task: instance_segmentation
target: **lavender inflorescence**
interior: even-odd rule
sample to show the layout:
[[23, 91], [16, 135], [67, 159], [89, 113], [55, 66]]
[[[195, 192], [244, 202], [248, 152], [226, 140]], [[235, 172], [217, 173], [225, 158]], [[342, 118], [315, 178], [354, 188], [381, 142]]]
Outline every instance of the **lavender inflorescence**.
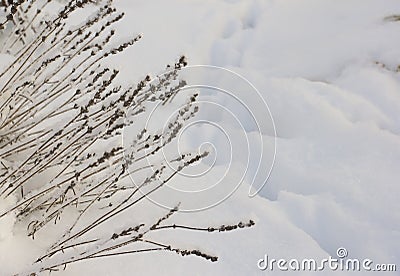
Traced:
[[[178, 206], [162, 217], [149, 224], [142, 223], [127, 228], [106, 237], [88, 238], [88, 233], [93, 234], [92, 230], [102, 228], [105, 223], [141, 202], [150, 194], [159, 190], [180, 171], [198, 162], [207, 156], [207, 152], [197, 154], [186, 153], [171, 160], [163, 160], [160, 151], [176, 138], [186, 122], [196, 115], [199, 109], [196, 103], [197, 94], [190, 95], [166, 129], [153, 132], [141, 127], [129, 147], [122, 147], [120, 139], [123, 128], [139, 123], [153, 103], [170, 104], [187, 83], [179, 77], [179, 71], [187, 65], [187, 59], [182, 55], [173, 66], [167, 66], [167, 71], [153, 78], [147, 75], [135, 85], [128, 87], [116, 84], [120, 71], [107, 66], [108, 58], [121, 53], [141, 40], [141, 33], [124, 43], [115, 44], [114, 39], [116, 32], [113, 27], [124, 17], [124, 13], [118, 14], [111, 1], [100, 1], [95, 5], [89, 0], [69, 0], [54, 17], [45, 12], [48, 5], [57, 1], [47, 0], [29, 1], [25, 0], [9, 1], [1, 0], [0, 6], [5, 15], [0, 21], [0, 51], [13, 55], [15, 59], [0, 75], [0, 198], [17, 197], [16, 205], [0, 214], [0, 218], [14, 212], [19, 222], [27, 224], [27, 234], [33, 238], [47, 227], [60, 227], [62, 235], [37, 262], [35, 272], [51, 271], [76, 261], [119, 254], [115, 250], [138, 243], [151, 245], [148, 251], [163, 250], [177, 253], [182, 256], [195, 255], [214, 262], [218, 258], [197, 250], [180, 249], [170, 245], [166, 245], [147, 238], [149, 233], [163, 229], [178, 229], [214, 232], [223, 232], [253, 226], [254, 222], [203, 228], [172, 224], [165, 226], [160, 226], [178, 211]], [[84, 9], [93, 9], [94, 15], [77, 26], [71, 23], [72, 17]], [[72, 223], [60, 226], [64, 212], [77, 211]], [[146, 177], [137, 176], [137, 184], [131, 185], [128, 178], [137, 172], [146, 172]], [[51, 258], [58, 254], [67, 254], [63, 262], [54, 263]], [[151, 156], [160, 156], [159, 161], [147, 166], [144, 161]], [[169, 171], [165, 165], [167, 161], [178, 163], [176, 171]], [[128, 250], [126, 254], [146, 252], [142, 249]], [[144, 195], [138, 191], [146, 187]]]

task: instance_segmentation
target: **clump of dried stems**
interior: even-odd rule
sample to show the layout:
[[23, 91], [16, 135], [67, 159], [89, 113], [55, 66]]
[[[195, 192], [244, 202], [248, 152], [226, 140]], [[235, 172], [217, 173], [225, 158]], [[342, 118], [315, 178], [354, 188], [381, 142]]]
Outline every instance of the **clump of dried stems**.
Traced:
[[[16, 201], [14, 206], [0, 215], [0, 219], [12, 213], [16, 214], [19, 223], [27, 224], [27, 234], [33, 238], [47, 227], [59, 227], [60, 236], [36, 262], [31, 273], [57, 270], [77, 261], [110, 256], [160, 250], [174, 252], [182, 256], [195, 255], [214, 262], [218, 258], [197, 250], [183, 249], [148, 238], [150, 232], [183, 230], [192, 231], [222, 232], [252, 226], [254, 221], [215, 227], [197, 227], [165, 223], [178, 211], [178, 207], [171, 210], [164, 216], [117, 231], [111, 230], [108, 236], [96, 235], [105, 224], [117, 216], [132, 215], [132, 208], [170, 181], [177, 173], [205, 157], [208, 153], [193, 154], [189, 153], [169, 161], [178, 163], [176, 172], [168, 170], [164, 160], [160, 157], [160, 162], [145, 166], [142, 161], [149, 156], [157, 156], [163, 148], [175, 138], [185, 122], [195, 115], [198, 110], [196, 95], [191, 95], [167, 128], [161, 131], [151, 132], [144, 128], [137, 132], [132, 144], [127, 148], [121, 146], [121, 133], [123, 128], [136, 123], [147, 111], [150, 104], [158, 103], [169, 104], [186, 83], [178, 77], [180, 69], [186, 65], [185, 56], [181, 58], [163, 74], [155, 77], [145, 76], [138, 84], [125, 88], [115, 83], [120, 72], [107, 66], [107, 59], [122, 52], [137, 43], [143, 36], [139, 35], [121, 44], [114, 44], [115, 26], [125, 16], [114, 8], [111, 1], [70, 0], [65, 4], [50, 0], [0, 0], [0, 50], [16, 58], [0, 74], [0, 200], [13, 196]], [[78, 25], [75, 15], [88, 10], [94, 13]], [[139, 171], [144, 177], [138, 175], [135, 186], [128, 180], [130, 174], [133, 178]], [[145, 193], [139, 192], [143, 187], [147, 187]], [[64, 213], [68, 213], [68, 219], [63, 219]], [[54, 6], [60, 9], [54, 14]]]

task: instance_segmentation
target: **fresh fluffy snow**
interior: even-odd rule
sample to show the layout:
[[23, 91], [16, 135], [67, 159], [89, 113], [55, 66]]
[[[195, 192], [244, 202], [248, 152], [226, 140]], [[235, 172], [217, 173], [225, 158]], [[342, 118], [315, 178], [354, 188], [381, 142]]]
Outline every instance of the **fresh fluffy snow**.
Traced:
[[[116, 6], [127, 13], [125, 20], [119, 24], [120, 32], [127, 37], [143, 32], [144, 40], [115, 59], [115, 64], [121, 71], [121, 81], [135, 82], [148, 72], [155, 72], [181, 54], [186, 54], [191, 65], [204, 64], [224, 67], [238, 73], [250, 81], [259, 91], [271, 110], [276, 128], [277, 155], [271, 177], [259, 194], [253, 198], [248, 197], [248, 188], [253, 178], [255, 187], [260, 187], [273, 161], [274, 135], [271, 118], [256, 107], [261, 102], [252, 89], [237, 92], [236, 96], [250, 104], [262, 129], [262, 139], [250, 125], [244, 125], [250, 145], [250, 157], [259, 156], [260, 140], [264, 139], [264, 149], [259, 174], [255, 160], [248, 162], [246, 148], [242, 148], [243, 130], [220, 106], [223, 106], [236, 115], [240, 122], [252, 122], [234, 99], [214, 90], [202, 91], [200, 100], [221, 104], [217, 107], [203, 103], [199, 117], [225, 127], [233, 146], [233, 163], [227, 154], [225, 137], [218, 129], [207, 126], [189, 131], [182, 141], [182, 146], [199, 146], [206, 141], [212, 143], [219, 154], [214, 167], [206, 175], [207, 181], [215, 181], [223, 176], [226, 183], [237, 183], [248, 164], [244, 182], [229, 199], [216, 207], [199, 212], [179, 214], [175, 219], [189, 225], [213, 225], [226, 224], [251, 218], [257, 222], [254, 228], [222, 234], [189, 233], [178, 230], [163, 236], [164, 240], [178, 240], [182, 247], [194, 247], [220, 256], [219, 262], [214, 264], [195, 257], [180, 257], [171, 253], [151, 253], [87, 261], [70, 266], [59, 275], [263, 275], [268, 273], [257, 268], [257, 261], [266, 254], [273, 258], [317, 258], [336, 257], [336, 249], [345, 246], [351, 258], [368, 258], [377, 263], [395, 263], [400, 270], [400, 186], [400, 73], [396, 70], [400, 63], [400, 22], [387, 22], [384, 17], [400, 13], [400, 3], [396, 0], [323, 0], [227, 0], [118, 1]], [[10, 228], [13, 218], [7, 217], [0, 221], [0, 254], [3, 274], [14, 273], [17, 259], [14, 248], [34, 254], [42, 245], [22, 238], [21, 231]], [[233, 94], [236, 87], [229, 87], [229, 79], [217, 78], [211, 82], [212, 72], [197, 76], [204, 84], [227, 85]], [[322, 275], [347, 275], [353, 273], [324, 271]], [[185, 179], [177, 177], [176, 187]], [[309, 272], [299, 272], [295, 275], [309, 275]], [[383, 272], [375, 275], [397, 275]], [[276, 270], [267, 275], [281, 274]], [[229, 174], [223, 174], [229, 166]]]

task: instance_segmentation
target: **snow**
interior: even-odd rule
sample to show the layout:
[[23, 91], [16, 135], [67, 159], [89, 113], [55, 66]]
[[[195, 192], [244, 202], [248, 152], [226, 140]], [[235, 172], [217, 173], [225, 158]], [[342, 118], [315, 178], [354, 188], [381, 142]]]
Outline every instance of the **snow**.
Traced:
[[[177, 189], [202, 189], [216, 183], [216, 188], [199, 194], [179, 192], [173, 189], [165, 192], [168, 197], [179, 199], [187, 210], [202, 209], [216, 203], [232, 192], [232, 196], [216, 206], [197, 212], [179, 213], [173, 220], [190, 225], [216, 225], [252, 219], [257, 223], [254, 228], [226, 233], [159, 232], [164, 241], [177, 241], [185, 248], [194, 247], [221, 257], [215, 264], [191, 256], [183, 258], [171, 253], [149, 253], [85, 261], [70, 266], [58, 275], [261, 275], [256, 262], [266, 254], [274, 258], [317, 258], [336, 257], [336, 249], [345, 246], [351, 258], [368, 258], [377, 263], [395, 263], [399, 267], [400, 253], [400, 186], [400, 73], [395, 71], [400, 62], [400, 22], [385, 22], [384, 17], [400, 13], [400, 3], [395, 0], [352, 0], [342, 1], [324, 0], [257, 0], [125, 1], [117, 0], [116, 6], [127, 13], [126, 19], [117, 26], [127, 38], [143, 32], [145, 38], [113, 61], [121, 71], [120, 80], [127, 83], [136, 81], [149, 72], [156, 72], [182, 54], [186, 55], [191, 65], [204, 64], [223, 67], [242, 75], [260, 92], [262, 99], [250, 85], [226, 71], [188, 68], [187, 77], [206, 85], [223, 87], [233, 94], [225, 94], [214, 89], [200, 89], [201, 111], [198, 118], [222, 127], [226, 134], [208, 123], [188, 128], [179, 144], [183, 148], [195, 148], [207, 142], [212, 143], [216, 151], [199, 167], [187, 172], [193, 174], [207, 169], [215, 157], [215, 165], [201, 178], [177, 177], [170, 187]], [[5, 217], [0, 220], [0, 271], [6, 275], [28, 262], [44, 245], [24, 237], [22, 230], [9, 227], [15, 218]], [[271, 177], [255, 198], [248, 197], [248, 189], [254, 178], [254, 188], [260, 188], [273, 164]], [[254, 113], [252, 117], [233, 96], [238, 97]], [[353, 273], [324, 271], [323, 275], [349, 275]], [[275, 142], [273, 121], [276, 125], [277, 155], [273, 155]], [[254, 117], [261, 127], [261, 138], [254, 122]], [[125, 225], [129, 222], [118, 220], [114, 224]], [[257, 172], [261, 150], [263, 144], [261, 164]], [[0, 202], [1, 209], [12, 203]], [[0, 64], [8, 62], [1, 54]], [[272, 271], [270, 275], [280, 275], [280, 271]], [[267, 111], [267, 106], [271, 110], [273, 122]], [[310, 275], [298, 271], [296, 275]], [[243, 176], [245, 182], [238, 186]], [[202, 184], [196, 188], [196, 181]]]

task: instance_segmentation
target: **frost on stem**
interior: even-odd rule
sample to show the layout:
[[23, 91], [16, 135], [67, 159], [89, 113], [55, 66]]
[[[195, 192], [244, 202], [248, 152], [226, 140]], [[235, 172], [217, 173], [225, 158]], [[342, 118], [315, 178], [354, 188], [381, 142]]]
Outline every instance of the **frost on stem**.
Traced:
[[[115, 44], [114, 39], [116, 32], [113, 28], [124, 17], [124, 13], [118, 13], [110, 1], [71, 0], [64, 4], [50, 0], [0, 1], [0, 50], [14, 56], [14, 61], [0, 73], [0, 195], [2, 199], [12, 196], [18, 198], [15, 206], [0, 215], [0, 219], [10, 213], [15, 213], [19, 223], [27, 225], [27, 234], [33, 238], [49, 226], [59, 231], [60, 236], [36, 262], [31, 272], [51, 271], [81, 260], [110, 256], [160, 250], [174, 252], [182, 256], [193, 255], [215, 262], [218, 258], [194, 249], [183, 249], [148, 238], [149, 232], [165, 230], [172, 231], [178, 230], [193, 231], [221, 232], [254, 226], [254, 221], [206, 228], [172, 224], [162, 225], [178, 211], [178, 206], [161, 218], [150, 218], [152, 222], [140, 222], [125, 229], [106, 229], [110, 234], [102, 237], [106, 223], [118, 216], [123, 216], [127, 210], [137, 206], [148, 195], [156, 192], [167, 183], [180, 171], [204, 158], [208, 153], [187, 153], [167, 161], [177, 163], [177, 171], [168, 170], [160, 150], [175, 139], [185, 123], [197, 113], [196, 94], [190, 96], [164, 131], [152, 132], [144, 128], [139, 130], [132, 144], [127, 149], [121, 146], [121, 130], [143, 119], [150, 105], [156, 102], [162, 105], [170, 104], [187, 83], [179, 77], [179, 71], [188, 64], [183, 56], [172, 66], [167, 66], [168, 71], [152, 79], [148, 74], [135, 85], [124, 87], [117, 83], [119, 71], [108, 66], [106, 60], [121, 53], [141, 40], [140, 34], [121, 44]], [[93, 11], [93, 15], [76, 25], [76, 19], [83, 8]], [[46, 10], [50, 4], [59, 5], [59, 12], [55, 15]], [[158, 161], [148, 165], [144, 162], [148, 156], [159, 156]], [[129, 174], [137, 179], [137, 186], [129, 182]], [[64, 212], [74, 219], [62, 220]], [[145, 195], [138, 191], [146, 186]], [[135, 244], [141, 244], [141, 249], [134, 248]]]

